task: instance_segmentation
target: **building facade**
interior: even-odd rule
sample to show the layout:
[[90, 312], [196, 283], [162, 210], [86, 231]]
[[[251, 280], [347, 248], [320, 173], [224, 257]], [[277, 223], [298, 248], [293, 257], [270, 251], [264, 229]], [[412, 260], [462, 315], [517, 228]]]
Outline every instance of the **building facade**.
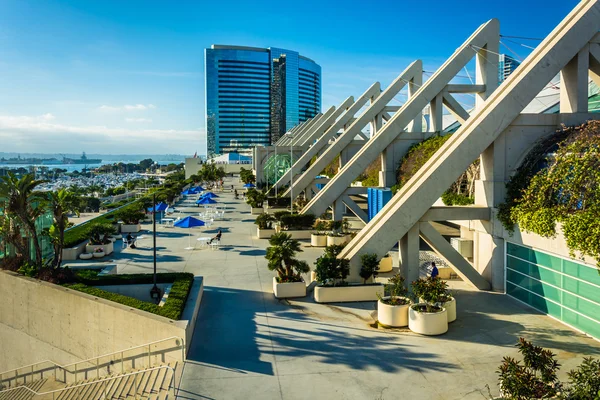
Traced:
[[499, 57], [498, 70], [499, 78], [499, 84], [506, 80], [511, 73], [520, 65], [520, 62], [509, 56], [504, 54], [500, 54]]
[[260, 48], [218, 45], [213, 45], [205, 51], [205, 79], [207, 142], [207, 151], [209, 155], [236, 151], [245, 152], [257, 145], [270, 145], [294, 126], [318, 114], [321, 109], [321, 67], [313, 61], [294, 51], [275, 48]]

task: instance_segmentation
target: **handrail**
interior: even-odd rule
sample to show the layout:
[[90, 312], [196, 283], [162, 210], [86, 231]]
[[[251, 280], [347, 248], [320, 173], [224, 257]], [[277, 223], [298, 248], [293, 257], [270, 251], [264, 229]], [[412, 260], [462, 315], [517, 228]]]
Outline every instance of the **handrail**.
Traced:
[[[181, 341], [181, 345], [183, 349], [183, 354], [185, 354], [184, 343], [183, 338], [176, 336], [171, 337], [167, 338], [132, 347], [131, 348], [113, 352], [101, 355], [84, 360], [78, 361], [68, 364], [64, 365], [60, 365], [55, 362], [51, 360], [45, 360], [35, 363], [10, 370], [2, 372], [0, 372], [0, 382], [2, 382], [4, 374], [16, 373], [20, 370], [32, 367], [31, 368], [33, 374], [33, 367], [47, 363], [51, 364], [55, 368], [59, 368], [67, 371], [66, 368], [74, 365], [88, 362], [102, 358], [129, 351], [153, 345], [159, 343], [164, 342], [175, 339]], [[181, 362], [183, 362], [185, 357], [183, 357]]]
[[62, 388], [51, 391], [45, 392], [37, 392], [30, 388], [26, 386], [20, 386], [13, 388], [11, 388], [0, 391], [0, 394], [6, 393], [12, 391], [19, 389], [24, 389], [30, 392], [35, 396], [39, 396], [48, 394], [52, 394], [54, 400], [54, 393], [62, 392], [62, 391], [75, 389], [76, 388], [89, 385], [94, 385], [103, 382], [135, 375], [153, 371], [165, 368], [166, 369], [171, 370], [172, 374], [169, 385], [169, 388], [166, 390], [173, 388], [173, 392], [174, 390], [175, 369], [170, 366], [166, 365], [161, 365], [163, 366], [154, 367], [147, 369], [134, 372], [97, 380], [76, 385]]

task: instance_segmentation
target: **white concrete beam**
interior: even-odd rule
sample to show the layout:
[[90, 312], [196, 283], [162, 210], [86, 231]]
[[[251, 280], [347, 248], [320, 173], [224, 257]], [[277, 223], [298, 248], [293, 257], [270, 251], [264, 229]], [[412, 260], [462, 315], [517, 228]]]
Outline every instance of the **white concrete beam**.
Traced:
[[445, 238], [437, 232], [429, 222], [420, 222], [419, 227], [420, 235], [431, 248], [450, 265], [457, 274], [464, 280], [480, 290], [490, 290], [491, 286], [489, 282], [482, 277], [477, 271], [461, 254], [457, 252]]
[[588, 84], [589, 56], [590, 54], [589, 45], [585, 45], [579, 52], [560, 72], [561, 83], [560, 86], [560, 113], [580, 113], [588, 111]]
[[420, 219], [421, 222], [432, 221], [449, 221], [472, 220], [490, 220], [491, 216], [491, 208], [487, 207], [473, 206], [434, 206], [429, 209]]
[[479, 93], [486, 92], [487, 88], [485, 84], [448, 84], [445, 89], [446, 92], [451, 93]]
[[452, 95], [448, 93], [444, 93], [442, 101], [446, 107], [454, 116], [461, 125], [469, 118], [469, 114], [456, 100]]
[[347, 195], [343, 195], [341, 198], [342, 201], [355, 216], [362, 220], [365, 224], [368, 223], [368, 217], [366, 213]]

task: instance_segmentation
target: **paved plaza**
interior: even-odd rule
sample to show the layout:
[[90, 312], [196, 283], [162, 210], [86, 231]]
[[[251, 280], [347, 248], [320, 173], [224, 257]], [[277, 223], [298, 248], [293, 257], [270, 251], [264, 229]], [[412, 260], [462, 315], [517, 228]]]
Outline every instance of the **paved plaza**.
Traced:
[[[228, 192], [218, 193], [219, 204], [228, 207], [224, 219], [209, 228], [191, 230], [196, 249], [188, 251], [188, 230], [160, 227], [157, 242], [159, 271], [184, 271], [204, 276], [205, 289], [197, 325], [184, 369], [178, 399], [485, 399], [488, 393], [487, 384], [496, 395], [496, 370], [504, 355], [517, 356], [515, 345], [519, 337], [524, 337], [555, 352], [562, 366], [560, 375], [566, 379], [566, 372], [579, 364], [584, 356], [600, 357], [600, 343], [501, 294], [475, 291], [462, 282], [450, 282], [458, 303], [458, 320], [451, 324], [448, 334], [438, 337], [423, 337], [404, 329], [383, 329], [376, 326], [376, 302], [320, 305], [313, 302], [311, 287], [307, 297], [288, 301], [275, 299], [272, 294], [272, 272], [268, 270], [264, 256], [268, 241], [255, 239], [256, 227], [247, 205]], [[150, 272], [152, 268], [151, 234], [144, 233], [138, 249], [119, 250], [114, 257], [121, 273]], [[214, 236], [219, 228], [224, 233], [219, 250], [201, 247], [194, 239], [199, 236]], [[305, 241], [301, 257], [312, 265], [323, 249], [311, 249]], [[199, 210], [191, 200], [178, 205], [184, 216], [197, 214]], [[225, 186], [236, 185], [241, 190], [238, 180], [229, 180]]]

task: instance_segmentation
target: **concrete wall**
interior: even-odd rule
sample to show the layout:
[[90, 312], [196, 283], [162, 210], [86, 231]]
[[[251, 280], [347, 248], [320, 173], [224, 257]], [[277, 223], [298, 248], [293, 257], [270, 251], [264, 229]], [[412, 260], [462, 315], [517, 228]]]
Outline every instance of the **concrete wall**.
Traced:
[[61, 359], [56, 362], [75, 361], [66, 358], [85, 359], [141, 345], [174, 336], [189, 340], [192, 336], [196, 316], [202, 295], [202, 281], [199, 277], [194, 284], [183, 315], [190, 320], [173, 321], [166, 318], [55, 285], [29, 278], [7, 271], [0, 271], [0, 291], [3, 295], [3, 300], [0, 304], [0, 324], [20, 332], [22, 336], [19, 343], [35, 343], [42, 350], [40, 354], [28, 355], [20, 354], [25, 346], [1, 347], [0, 371], [20, 366], [24, 363], [38, 362], [56, 356]]

